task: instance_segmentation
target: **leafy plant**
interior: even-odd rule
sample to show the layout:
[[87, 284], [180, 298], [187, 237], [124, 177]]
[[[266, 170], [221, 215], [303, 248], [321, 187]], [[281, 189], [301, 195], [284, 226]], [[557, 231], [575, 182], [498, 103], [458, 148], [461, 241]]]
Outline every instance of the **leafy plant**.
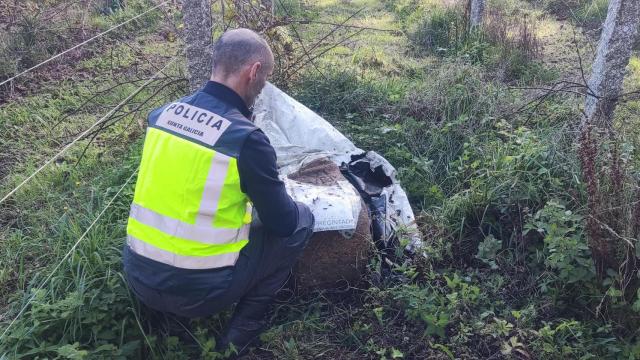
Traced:
[[537, 253], [537, 259], [543, 263], [547, 269], [557, 274], [560, 284], [570, 284], [588, 282], [594, 278], [595, 271], [588, 247], [583, 232], [583, 217], [570, 211], [557, 201], [551, 200], [526, 223], [524, 231], [536, 231], [544, 236], [544, 246], [542, 251]]
[[498, 268], [498, 266], [495, 261], [497, 253], [501, 250], [502, 246], [502, 241], [497, 239], [492, 235], [488, 235], [479, 245], [478, 248], [478, 252], [475, 257], [482, 261], [486, 264], [490, 266], [494, 270]]

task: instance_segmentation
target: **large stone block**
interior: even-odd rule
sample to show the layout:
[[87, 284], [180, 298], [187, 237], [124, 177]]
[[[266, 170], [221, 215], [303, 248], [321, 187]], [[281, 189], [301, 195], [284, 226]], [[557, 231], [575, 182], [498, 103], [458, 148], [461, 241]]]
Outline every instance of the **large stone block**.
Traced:
[[[361, 280], [373, 250], [373, 245], [370, 227], [370, 220], [366, 205], [362, 202], [356, 228], [352, 236], [347, 236], [339, 231], [327, 231], [315, 233], [311, 239], [309, 244], [293, 270], [295, 290], [303, 292], [312, 289], [341, 287], [350, 284], [354, 284]], [[318, 159], [305, 165], [297, 172], [289, 175], [290, 179], [309, 184], [331, 186], [344, 179], [338, 167], [328, 159]]]

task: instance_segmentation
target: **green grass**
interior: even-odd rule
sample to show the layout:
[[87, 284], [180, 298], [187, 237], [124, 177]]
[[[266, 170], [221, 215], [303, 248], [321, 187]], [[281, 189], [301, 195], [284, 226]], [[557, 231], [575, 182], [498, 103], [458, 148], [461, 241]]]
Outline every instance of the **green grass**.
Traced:
[[[0, 237], [3, 255], [0, 261], [0, 307], [9, 320], [16, 315], [22, 304], [33, 296], [32, 304], [2, 341], [0, 353], [9, 358], [32, 358], [36, 356], [71, 358], [82, 355], [107, 358], [144, 357], [140, 340], [144, 338], [136, 302], [132, 299], [122, 278], [120, 260], [127, 214], [133, 187], [129, 184], [68, 260], [61, 261], [73, 244], [84, 232], [137, 167], [142, 131], [137, 124], [148, 110], [183, 91], [183, 82], [171, 83], [165, 78], [135, 96], [129, 104], [113, 115], [124, 117], [91, 141], [81, 140], [2, 205]], [[88, 79], [43, 84], [39, 94], [25, 97], [4, 105], [0, 110], [2, 141], [7, 150], [0, 157], [3, 172], [0, 182], [0, 190], [3, 196], [79, 134], [87, 129], [137, 88], [167, 62], [167, 53], [175, 52], [175, 44], [159, 43], [157, 37], [144, 35], [131, 47], [121, 43], [107, 44], [102, 54], [78, 63], [75, 72]], [[34, 293], [56, 265], [62, 263], [40, 291]], [[180, 74], [174, 65], [166, 70], [167, 74]], [[134, 114], [124, 115], [140, 105], [141, 109]], [[158, 94], [148, 102], [142, 103], [157, 90]], [[86, 343], [94, 343], [87, 351]]]
[[590, 29], [598, 29], [606, 19], [609, 1], [607, 0], [536, 0], [532, 2], [539, 4], [546, 10], [563, 18], [567, 18], [580, 26]]

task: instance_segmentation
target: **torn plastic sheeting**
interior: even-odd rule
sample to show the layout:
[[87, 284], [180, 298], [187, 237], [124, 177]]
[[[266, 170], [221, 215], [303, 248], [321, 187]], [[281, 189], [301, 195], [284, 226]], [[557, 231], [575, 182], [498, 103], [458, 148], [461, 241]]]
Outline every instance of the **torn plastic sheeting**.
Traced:
[[[302, 165], [318, 158], [327, 157], [337, 165], [348, 164], [353, 160], [352, 156], [368, 163], [372, 171], [380, 168], [391, 180], [391, 184], [384, 187], [381, 192], [386, 198], [386, 222], [392, 230], [405, 228], [410, 236], [410, 241], [406, 249], [413, 253], [422, 246], [421, 235], [415, 223], [415, 218], [407, 197], [396, 178], [396, 170], [388, 161], [374, 151], [366, 152], [358, 148], [347, 138], [320, 116], [283, 92], [272, 84], [267, 84], [257, 100], [254, 110], [255, 124], [266, 133], [277, 154], [280, 176], [284, 179], [288, 175], [298, 170]], [[352, 216], [346, 210], [342, 216], [347, 217]], [[384, 241], [388, 241], [390, 236], [385, 236]]]

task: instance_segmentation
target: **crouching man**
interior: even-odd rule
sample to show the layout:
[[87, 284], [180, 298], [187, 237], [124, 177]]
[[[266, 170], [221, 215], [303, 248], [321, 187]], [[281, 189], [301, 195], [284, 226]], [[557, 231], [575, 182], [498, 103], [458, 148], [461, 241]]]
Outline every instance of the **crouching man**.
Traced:
[[[247, 348], [264, 329], [266, 312], [276, 293], [284, 284], [294, 263], [306, 245], [312, 233], [314, 219], [308, 207], [291, 199], [278, 177], [275, 152], [266, 135], [251, 122], [251, 107], [273, 70], [274, 60], [270, 47], [258, 34], [246, 29], [238, 29], [225, 32], [214, 45], [212, 78], [203, 88], [191, 95], [165, 105], [150, 113], [139, 173], [127, 228], [127, 242], [123, 252], [124, 270], [130, 286], [137, 297], [149, 307], [161, 312], [189, 318], [209, 316], [236, 304], [234, 313], [218, 343], [221, 350], [231, 343], [239, 350]], [[252, 207], [260, 219], [252, 219]]]

